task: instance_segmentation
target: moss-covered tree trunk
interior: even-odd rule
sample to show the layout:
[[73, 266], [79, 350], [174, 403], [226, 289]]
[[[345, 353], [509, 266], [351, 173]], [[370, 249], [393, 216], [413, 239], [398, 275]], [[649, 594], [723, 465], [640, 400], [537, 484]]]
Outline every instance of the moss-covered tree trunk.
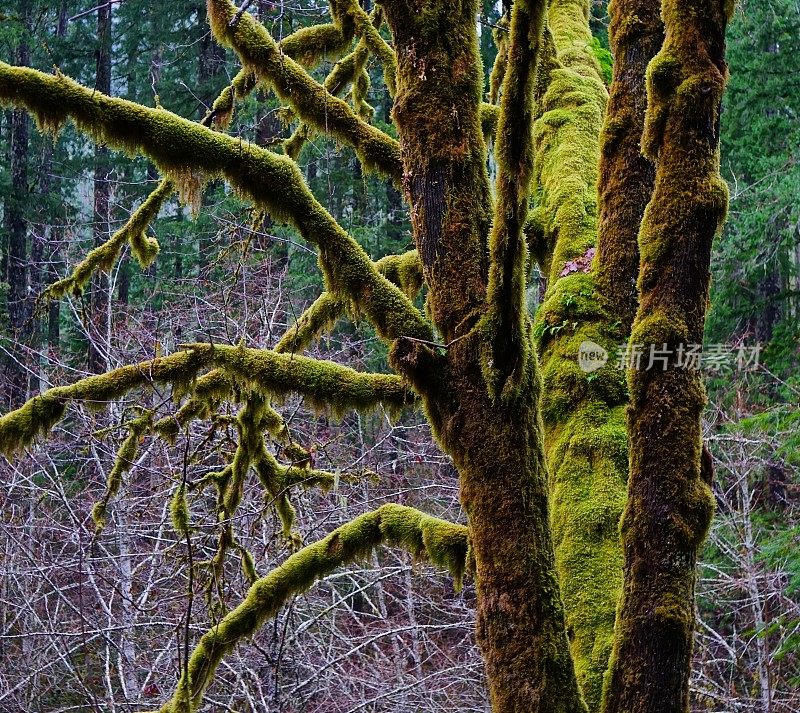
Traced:
[[[702, 339], [711, 240], [724, 214], [726, 194], [717, 172], [717, 112], [726, 73], [722, 47], [726, 11], [717, 0], [664, 0], [665, 44], [650, 68], [647, 122], [643, 122], [642, 69], [661, 41], [661, 25], [652, 0], [622, 0], [614, 10], [612, 41], [619, 57], [601, 144], [600, 132], [608, 96], [591, 45], [587, 0], [515, 1], [490, 93], [499, 108], [483, 105], [474, 0], [386, 0], [371, 17], [353, 0], [331, 1], [333, 22], [277, 41], [248, 13], [225, 0], [209, 0], [209, 12], [216, 39], [233, 47], [246, 66], [199, 124], [78, 86], [63, 76], [0, 65], [0, 98], [27, 106], [45, 127], [59, 126], [67, 117], [108, 145], [147, 153], [168, 177], [132, 216], [130, 222], [50, 292], [63, 295], [115, 260], [125, 240], [145, 267], [154, 259], [158, 246], [142, 232], [177, 184], [188, 198], [198, 198], [196, 175], [222, 176], [260, 209], [287, 221], [318, 248], [326, 290], [272, 350], [194, 343], [181, 352], [53, 389], [0, 419], [0, 449], [13, 452], [62, 418], [68, 400], [108, 400], [155, 380], [192, 393], [176, 415], [152, 426], [167, 438], [194, 418], [207, 418], [224, 399], [243, 398], [239, 446], [219, 493], [227, 521], [239, 503], [239, 485], [254, 466], [268, 494], [290, 485], [293, 467], [280, 465], [264, 448], [263, 432], [280, 428], [267, 400], [295, 392], [336, 412], [378, 404], [399, 408], [420, 397], [437, 439], [458, 467], [477, 584], [477, 638], [485, 661], [493, 711], [578, 712], [599, 709], [602, 680], [613, 643], [611, 673], [606, 678], [606, 710], [630, 712], [685, 711], [693, 617], [694, 562], [714, 504], [701, 467], [699, 417], [704, 398], [699, 374], [672, 360], [666, 368], [630, 374], [629, 446], [624, 418], [628, 392], [613, 362], [588, 371], [580, 360], [586, 341], [609, 349], [628, 333], [639, 297], [632, 341], [674, 354]], [[202, 637], [165, 712], [197, 708], [221, 658], [243, 637], [249, 636], [292, 592], [304, 591], [314, 579], [383, 542], [402, 544], [461, 575], [466, 557], [466, 530], [393, 505], [354, 520], [255, 582], [245, 600]], [[379, 171], [401, 186], [410, 207], [416, 250], [375, 261], [313, 196], [293, 159], [304, 140], [305, 125], [354, 148], [365, 169]], [[296, 354], [349, 306], [361, 313], [391, 346], [391, 363], [400, 376], [357, 372]], [[253, 90], [256, 76], [290, 107], [300, 123], [283, 156], [224, 134], [235, 101]], [[353, 108], [336, 96], [348, 84], [357, 84], [368, 54], [373, 52], [383, 65], [400, 142], [359, 116], [361, 97]], [[537, 259], [549, 284], [534, 327], [523, 300], [529, 251]], [[320, 84], [305, 70], [331, 51], [337, 56], [358, 39], [354, 51]], [[623, 569], [623, 556], [617, 531], [631, 451], [629, 498], [624, 522], [624, 595], [614, 627]], [[130, 457], [122, 450], [96, 514], [99, 521]], [[190, 515], [183, 492], [172, 502], [176, 529], [187, 535]], [[484, 132], [495, 132], [496, 190], [490, 190]], [[394, 53], [377, 31], [385, 12], [393, 35]], [[288, 536], [294, 514], [288, 500], [277, 508]], [[421, 282], [427, 285], [427, 314], [412, 304]], [[534, 336], [537, 336], [543, 373], [541, 392]], [[332, 483], [336, 476], [315, 470], [313, 479]], [[124, 449], [135, 445], [140, 433], [132, 428]], [[248, 577], [256, 577], [251, 559], [242, 558]], [[646, 201], [637, 252], [633, 242]], [[643, 123], [645, 160], [637, 154]], [[233, 541], [219, 547], [220, 564]], [[149, 415], [135, 428], [150, 429]]]
[[648, 107], [642, 148], [656, 166], [654, 193], [646, 209], [639, 236], [640, 265], [639, 286], [640, 301], [631, 336], [631, 344], [641, 344], [644, 353], [660, 356], [650, 367], [629, 370], [630, 404], [628, 420], [630, 440], [630, 475], [628, 500], [622, 524], [625, 584], [617, 622], [615, 647], [605, 695], [605, 712], [677, 713], [689, 710], [688, 688], [695, 613], [694, 592], [696, 557], [710, 522], [715, 503], [710, 488], [710, 459], [702, 457], [701, 418], [705, 397], [700, 371], [681, 356], [690, 344], [701, 344], [708, 297], [711, 244], [727, 212], [727, 187], [719, 175], [719, 109], [727, 73], [724, 57], [724, 35], [729, 8], [720, 0], [664, 0], [663, 13], [666, 33], [664, 45], [648, 69]]
[[474, 329], [485, 308], [489, 268], [485, 249], [492, 209], [479, 116], [482, 81], [475, 28], [476, 3], [424, 0], [387, 2], [386, 9], [398, 56], [397, 89], [393, 114], [401, 138], [405, 194], [411, 206], [413, 231], [429, 288], [429, 309], [446, 345], [443, 350], [400, 338], [393, 352], [394, 364], [410, 377], [421, 393], [437, 439], [453, 458], [460, 475], [462, 502], [467, 513], [478, 595], [477, 636], [484, 658], [493, 710], [503, 713], [512, 711], [571, 712], [586, 710], [576, 682], [565, 629], [550, 532], [547, 481], [538, 408], [539, 382], [533, 357], [517, 367], [519, 385], [516, 398], [490, 397], [481, 363], [484, 348], [482, 330]]

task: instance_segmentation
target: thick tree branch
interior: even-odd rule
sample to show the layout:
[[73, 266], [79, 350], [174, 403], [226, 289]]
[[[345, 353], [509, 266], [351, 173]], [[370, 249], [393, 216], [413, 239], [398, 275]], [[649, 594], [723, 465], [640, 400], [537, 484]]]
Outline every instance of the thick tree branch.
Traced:
[[245, 65], [253, 69], [274, 88], [279, 97], [291, 105], [302, 120], [311, 126], [352, 146], [365, 166], [377, 170], [399, 182], [403, 176], [399, 144], [388, 135], [359, 118], [344, 101], [332, 95], [298, 64], [284, 55], [268, 31], [249, 14], [245, 13], [235, 27], [231, 28], [230, 20], [236, 10], [234, 5], [226, 0], [209, 0], [208, 4], [212, 30], [219, 41], [233, 47]]
[[184, 674], [173, 699], [162, 707], [161, 713], [185, 713], [197, 709], [220, 661], [241, 640], [255, 633], [265, 621], [272, 617], [291, 595], [305, 591], [318, 579], [324, 577], [338, 567], [366, 555], [381, 544], [406, 548], [416, 557], [424, 557], [437, 565], [448, 569], [459, 584], [467, 563], [468, 544], [466, 527], [428, 516], [412, 508], [390, 504], [363, 515], [340, 527], [323, 539], [302, 549], [251, 587], [244, 601], [204, 635], [195, 648], [188, 665], [188, 676]]
[[26, 68], [15, 68], [0, 62], [0, 101], [24, 106], [31, 110], [44, 128], [55, 129], [70, 117], [83, 130], [109, 145], [130, 151], [148, 153], [161, 168], [178, 181], [197, 180], [198, 173], [223, 175], [238, 189], [276, 216], [292, 223], [305, 238], [319, 247], [321, 263], [330, 289], [345, 294], [360, 307], [382, 336], [391, 339], [405, 335], [430, 339], [430, 326], [405, 295], [377, 272], [368, 255], [336, 222], [311, 194], [293, 161], [203, 127], [161, 109], [150, 109], [128, 101], [111, 98], [83, 87], [63, 75], [52, 76]]
[[170, 383], [183, 390], [194, 378], [197, 372], [209, 364], [209, 355], [196, 351], [180, 351], [168, 356], [121, 367], [105, 374], [87, 377], [68, 386], [52, 388], [31, 399], [18, 409], [0, 417], [0, 452], [10, 455], [30, 444], [38, 435], [48, 433], [63, 416], [68, 402], [73, 401], [100, 403], [119, 398], [134, 388], [156, 382]]
[[516, 0], [513, 7], [496, 140], [495, 154], [498, 167], [493, 227], [489, 240], [489, 276], [487, 292], [487, 311], [480, 321], [486, 340], [484, 357], [482, 361], [484, 377], [491, 395], [509, 397], [516, 394], [531, 354], [530, 325], [525, 298], [527, 270], [527, 246], [522, 227], [528, 215], [528, 197], [533, 166], [532, 128], [534, 115], [533, 90], [538, 52], [543, 29], [546, 4], [543, 0]]
[[538, 336], [543, 385], [541, 405], [545, 434], [556, 563], [576, 671], [589, 711], [599, 710], [604, 674], [613, 643], [615, 614], [620, 590], [622, 553], [617, 528], [626, 497], [627, 455], [624, 376], [611, 358], [605, 367], [588, 373], [579, 362], [581, 346], [597, 344], [611, 352], [620, 337], [596, 292], [592, 259], [597, 237], [597, 180], [600, 132], [607, 95], [591, 45], [592, 38], [587, 19], [589, 3], [570, 0], [552, 0], [548, 12], [552, 43], [547, 55], [548, 74], [537, 77], [541, 114], [534, 127], [536, 203], [525, 231], [536, 237], [534, 249], [549, 282], [544, 302], [537, 312], [535, 330]]
[[280, 398], [292, 393], [300, 394], [312, 405], [319, 408], [330, 408], [338, 416], [351, 409], [362, 410], [374, 409], [381, 404], [390, 409], [401, 409], [415, 402], [416, 397], [401, 377], [389, 374], [361, 373], [333, 362], [290, 354], [280, 354], [275, 351], [209, 344], [184, 345], [191, 353], [201, 355], [203, 360], [222, 369], [231, 377], [262, 393]]

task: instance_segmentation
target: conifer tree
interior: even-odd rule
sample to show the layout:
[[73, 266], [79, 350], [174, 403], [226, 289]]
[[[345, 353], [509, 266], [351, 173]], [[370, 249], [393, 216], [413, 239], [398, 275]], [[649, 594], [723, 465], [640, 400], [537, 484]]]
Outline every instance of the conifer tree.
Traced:
[[[713, 507], [699, 429], [704, 393], [699, 375], [671, 359], [662, 370], [629, 370], [627, 383], [612, 359], [594, 372], [583, 371], [578, 355], [586, 341], [609, 352], [628, 335], [646, 350], [700, 342], [707, 304], [710, 245], [724, 218], [728, 195], [719, 174], [719, 107], [725, 82], [724, 33], [730, 6], [715, 0], [620, 0], [613, 6], [610, 39], [616, 60], [609, 96], [592, 39], [585, 0], [515, 0], [497, 29], [498, 53], [486, 102], [476, 26], [477, 0], [384, 0], [368, 13], [356, 0], [330, 0], [331, 21], [275, 39], [251, 13], [225, 0], [207, 0], [214, 39], [235, 52], [243, 66], [199, 122], [82, 86], [64, 75], [0, 63], [0, 101], [30, 111], [42, 130], [56, 132], [68, 119], [103, 145], [148, 157], [163, 174], [159, 186], [108, 241], [94, 248], [69, 276], [47, 289], [50, 299], [83, 290], [96, 273], [114, 264], [126, 243], [144, 268], [156, 258], [159, 244], [147, 229], [173, 191], [199, 209], [205, 184], [221, 177], [260, 211], [289, 224], [317, 250], [326, 290], [272, 348], [189, 342], [170, 354], [50, 389], [0, 419], [0, 448], [10, 456], [53, 428], [72, 402], [109, 400], [155, 384], [168, 384], [181, 407], [171, 416], [149, 408], [132, 421], [94, 515], [99, 530], [146, 433], [173, 440], [191, 420], [212, 419], [221, 402], [239, 403], [237, 451], [230, 465], [190, 486], [214, 488], [221, 531], [214, 568], [236, 554], [252, 584], [247, 597], [185, 651], [177, 686], [163, 713], [196, 710], [224, 655], [271, 617], [288, 597], [311, 587], [316, 579], [383, 544], [400, 547], [451, 571], [457, 584], [467, 572], [477, 587], [477, 634], [494, 711], [687, 711], [695, 562]], [[299, 482], [327, 487], [339, 476], [314, 468], [308, 451], [290, 441], [282, 463], [267, 449], [265, 439], [285, 440], [288, 428], [272, 403], [293, 392], [330, 411], [420, 408], [458, 471], [466, 525], [442, 521], [408, 507], [389, 503], [296, 550], [280, 567], [259, 578], [252, 554], [239, 545], [234, 525], [245, 476], [252, 469], [273, 501], [286, 538], [294, 538], [292, 492]], [[409, 206], [415, 250], [375, 260], [311, 193], [295, 159], [311, 132], [325, 134], [354, 150], [362, 169], [391, 179]], [[301, 355], [309, 344], [344, 315], [363, 316], [388, 345], [391, 373], [367, 373]], [[258, 88], [278, 97], [295, 129], [282, 145], [263, 148], [225, 133], [237, 104]], [[369, 57], [380, 62], [398, 138], [376, 126], [366, 98]], [[184, 481], [170, 503], [174, 528], [190, 544], [193, 524]], [[534, 264], [546, 278], [547, 291], [534, 319], [527, 310], [526, 287]], [[339, 59], [323, 82], [310, 73], [324, 57]], [[494, 182], [486, 169], [490, 152], [497, 168]]]

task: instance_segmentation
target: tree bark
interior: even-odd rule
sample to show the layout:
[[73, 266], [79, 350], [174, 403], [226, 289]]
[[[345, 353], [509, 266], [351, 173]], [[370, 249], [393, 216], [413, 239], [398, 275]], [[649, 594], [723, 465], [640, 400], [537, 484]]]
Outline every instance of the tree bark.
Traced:
[[667, 351], [666, 360], [647, 368], [629, 369], [630, 405], [628, 419], [630, 442], [630, 473], [627, 504], [621, 527], [625, 560], [623, 595], [617, 619], [615, 644], [605, 695], [605, 712], [676, 713], [689, 711], [688, 691], [695, 612], [694, 590], [697, 553], [708, 529], [715, 504], [710, 487], [712, 472], [709, 454], [702, 458], [701, 417], [705, 396], [700, 372], [679, 357], [688, 344], [701, 344], [708, 298], [711, 243], [723, 222], [728, 200], [727, 187], [719, 174], [719, 109], [727, 74], [724, 58], [724, 36], [729, 9], [719, 0], [665, 0], [663, 7], [666, 35], [664, 45], [648, 69], [648, 110], [642, 149], [656, 164], [655, 186], [640, 231], [640, 302], [631, 337], [632, 344], [641, 344], [644, 354]]
[[483, 139], [478, 115], [483, 87], [475, 26], [476, 2], [455, 5], [441, 0], [399, 0], [385, 5], [398, 57], [397, 90], [393, 114], [401, 140], [405, 172], [404, 187], [411, 210], [413, 231], [429, 288], [429, 309], [448, 347], [442, 357], [416, 342], [400, 338], [393, 347], [392, 360], [421, 391], [437, 439], [453, 458], [460, 475], [462, 503], [467, 514], [477, 587], [477, 638], [483, 654], [493, 710], [502, 713], [513, 711], [573, 712], [586, 710], [577, 685], [564, 625], [564, 615], [555, 574], [538, 398], [539, 382], [534, 358], [524, 365], [517, 397], [508, 401], [491, 399], [481, 368], [482, 332], [473, 328], [484, 310], [488, 272], [486, 249], [491, 219], [491, 205]]

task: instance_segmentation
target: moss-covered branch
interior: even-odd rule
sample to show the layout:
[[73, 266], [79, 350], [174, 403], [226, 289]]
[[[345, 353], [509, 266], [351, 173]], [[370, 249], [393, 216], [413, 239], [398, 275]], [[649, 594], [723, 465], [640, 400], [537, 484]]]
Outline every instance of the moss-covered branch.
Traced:
[[24, 106], [37, 116], [41, 125], [55, 128], [70, 118], [83, 130], [111, 146], [129, 151], [147, 153], [168, 175], [179, 176], [194, 172], [223, 175], [240, 191], [268, 210], [277, 218], [291, 222], [304, 237], [319, 246], [321, 263], [330, 289], [345, 294], [356, 303], [382, 336], [391, 339], [403, 335], [430, 339], [431, 329], [425, 319], [404, 294], [378, 273], [368, 255], [336, 222], [312, 195], [295, 163], [289, 159], [213, 131], [161, 109], [150, 109], [134, 103], [109, 97], [81, 86], [63, 75], [52, 76], [30, 69], [0, 64], [0, 101]]
[[[357, 75], [363, 68], [369, 56], [369, 48], [363, 36], [357, 44], [355, 49], [337, 62], [324, 81], [323, 86], [332, 96], [341, 97], [346, 87], [354, 82]], [[309, 135], [310, 129], [307, 123], [301, 122], [292, 134], [283, 144], [285, 153], [293, 158], [297, 158]], [[377, 7], [373, 12], [372, 21], [379, 24], [382, 20], [382, 14]]]
[[[218, 41], [233, 47], [247, 67], [251, 67], [274, 88], [279, 97], [291, 105], [303, 121], [317, 129], [353, 146], [362, 163], [368, 168], [377, 170], [399, 182], [402, 176], [399, 144], [388, 135], [364, 121], [342, 100], [332, 95], [297, 63], [282, 53], [278, 44], [264, 27], [248, 13], [244, 13], [232, 28], [231, 21], [237, 11], [234, 5], [226, 0], [208, 0], [210, 24]], [[367, 18], [366, 25], [373, 27]]]
[[119, 398], [137, 387], [157, 382], [173, 384], [176, 389], [183, 390], [188, 386], [198, 372], [210, 363], [210, 354], [194, 350], [177, 352], [171, 355], [121, 367], [105, 374], [92, 376], [80, 380], [69, 386], [52, 388], [31, 399], [18, 409], [0, 417], [0, 452], [10, 455], [30, 444], [37, 436], [48, 432], [61, 420], [70, 401], [100, 403]]
[[107, 507], [110, 501], [115, 498], [121, 486], [123, 475], [129, 471], [133, 465], [142, 438], [152, 425], [152, 413], [148, 412], [126, 424], [128, 434], [117, 451], [114, 462], [107, 478], [106, 492], [101, 500], [96, 503], [92, 510], [92, 518], [95, 523], [98, 533], [104, 529], [107, 523]]
[[60, 299], [68, 293], [80, 294], [95, 272], [101, 270], [111, 270], [126, 242], [130, 245], [132, 253], [143, 268], [147, 268], [157, 256], [160, 246], [155, 238], [147, 236], [145, 232], [150, 222], [156, 218], [163, 203], [174, 190], [172, 181], [165, 178], [134, 212], [122, 227], [106, 242], [90, 251], [84, 259], [77, 265], [69, 276], [50, 285], [42, 295], [42, 299]]
[[342, 565], [365, 556], [382, 544], [403, 547], [419, 558], [426, 558], [434, 564], [449, 570], [458, 584], [465, 570], [468, 550], [467, 528], [426, 515], [412, 508], [391, 504], [363, 515], [337, 529], [323, 539], [302, 549], [288, 558], [286, 562], [255, 583], [250, 589], [244, 601], [200, 638], [188, 663], [188, 668], [172, 700], [162, 707], [161, 713], [188, 713], [197, 709], [220, 661], [241, 640], [255, 633], [264, 622], [273, 616], [290, 596], [307, 590], [320, 578]]
[[680, 362], [681, 349], [687, 344], [702, 343], [709, 289], [711, 245], [725, 218], [728, 199], [727, 185], [719, 173], [719, 112], [727, 75], [725, 59], [725, 29], [734, 4], [725, 0], [663, 0], [662, 9], [665, 31], [664, 45], [647, 68], [647, 110], [641, 148], [656, 167], [655, 185], [639, 230], [639, 303], [630, 342], [667, 352], [664, 368], [631, 369], [628, 374], [631, 404], [628, 413], [630, 441], [630, 473], [627, 504], [621, 526], [624, 554], [624, 587], [617, 620], [614, 653], [605, 692], [604, 710], [610, 713], [644, 710], [688, 711], [692, 645], [695, 616], [695, 584], [697, 554], [708, 529], [714, 508], [710, 471], [702, 457], [701, 415], [706, 401], [701, 373]]
[[487, 310], [481, 320], [481, 327], [486, 341], [482, 363], [484, 378], [491, 395], [509, 397], [516, 394], [531, 354], [530, 325], [525, 298], [527, 270], [527, 244], [522, 230], [528, 214], [528, 197], [533, 165], [532, 126], [534, 117], [533, 90], [537, 59], [546, 9], [545, 0], [516, 0], [513, 6], [495, 148], [495, 154], [498, 166], [493, 226], [489, 241], [489, 275], [487, 293]]
[[370, 410], [382, 405], [391, 410], [401, 409], [415, 402], [416, 397], [400, 377], [388, 374], [361, 373], [333, 362], [315, 359], [294, 354], [280, 354], [274, 351], [208, 344], [185, 345], [194, 354], [201, 355], [203, 360], [222, 369], [231, 377], [262, 393], [280, 398], [292, 393], [301, 394], [313, 407], [330, 409], [339, 415], [351, 409]]
[[[303, 351], [311, 342], [327, 329], [331, 329], [338, 319], [348, 311], [348, 301], [330, 292], [324, 292], [306, 309], [296, 322], [281, 338], [275, 347], [275, 351], [285, 353], [295, 353]], [[420, 290], [423, 281], [422, 268], [416, 249], [400, 255], [385, 256], [376, 262], [377, 270], [405, 293], [412, 300]]]
[[[156, 257], [159, 247], [157, 240], [145, 234], [147, 224], [156, 218], [162, 206], [176, 188], [172, 180], [166, 178], [161, 181], [129, 219], [108, 241], [92, 250], [73, 270], [69, 276], [52, 284], [42, 295], [42, 299], [58, 299], [70, 292], [77, 294], [81, 292], [94, 272], [101, 270], [110, 270], [118, 258], [124, 244], [128, 242], [134, 255], [142, 268], [147, 268]], [[330, 24], [299, 29], [279, 42], [280, 51], [307, 67], [315, 66], [323, 57], [334, 56], [342, 52], [352, 40], [337, 25]], [[232, 117], [235, 101], [244, 99], [256, 86], [255, 74], [249, 69], [242, 69], [222, 91], [213, 103], [211, 108], [200, 122], [201, 126], [225, 128]], [[199, 196], [181, 196], [196, 203]]]

